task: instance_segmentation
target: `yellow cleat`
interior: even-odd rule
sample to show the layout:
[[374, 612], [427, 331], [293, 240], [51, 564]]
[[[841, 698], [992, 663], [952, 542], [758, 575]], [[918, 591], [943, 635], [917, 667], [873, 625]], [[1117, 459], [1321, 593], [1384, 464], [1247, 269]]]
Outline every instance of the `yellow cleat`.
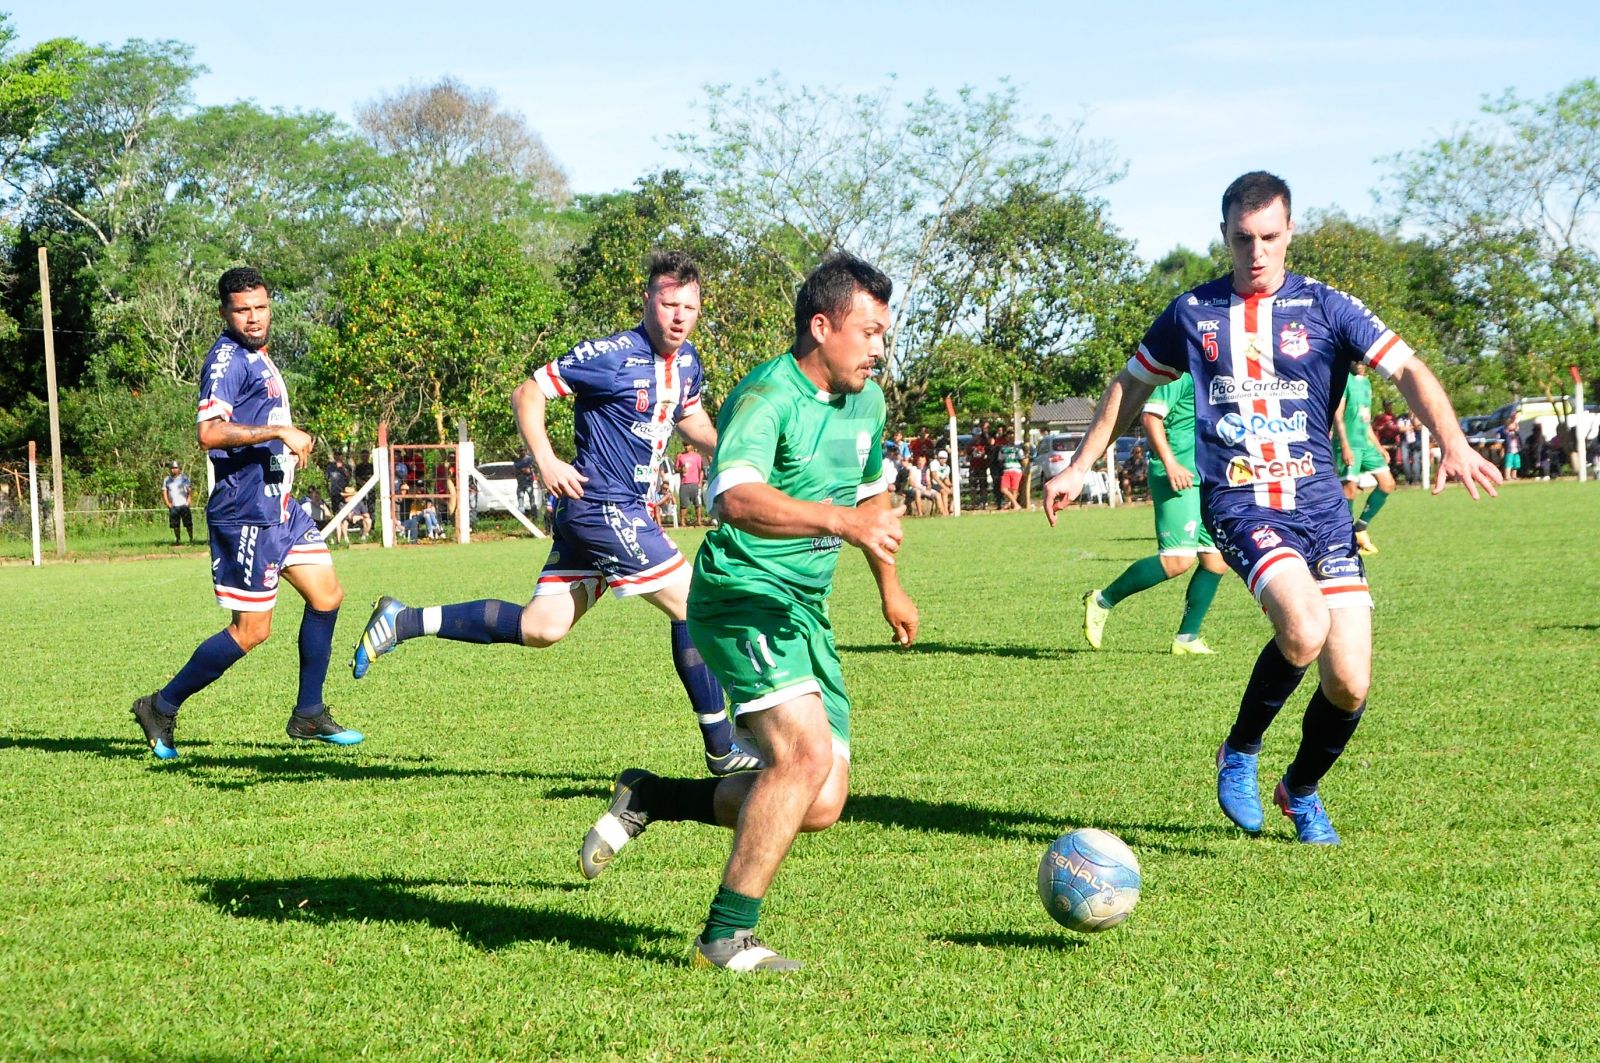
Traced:
[[1171, 652], [1174, 656], [1197, 655], [1213, 655], [1217, 652], [1211, 648], [1201, 638], [1197, 637], [1191, 640], [1175, 639], [1172, 645]]
[[1101, 649], [1103, 630], [1110, 610], [1100, 605], [1098, 600], [1099, 590], [1091, 590], [1083, 598], [1085, 611], [1083, 631], [1086, 641], [1096, 650]]
[[1366, 530], [1355, 531], [1354, 536], [1359, 552], [1362, 556], [1375, 555], [1380, 551], [1372, 541], [1369, 534]]

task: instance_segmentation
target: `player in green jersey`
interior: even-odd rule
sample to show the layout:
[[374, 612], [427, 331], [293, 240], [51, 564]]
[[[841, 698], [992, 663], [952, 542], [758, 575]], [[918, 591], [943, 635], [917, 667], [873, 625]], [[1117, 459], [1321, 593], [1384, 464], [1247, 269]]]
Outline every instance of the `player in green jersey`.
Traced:
[[870, 375], [883, 356], [892, 284], [884, 274], [852, 255], [827, 258], [805, 281], [796, 300], [794, 350], [755, 368], [731, 393], [721, 409], [709, 497], [722, 523], [707, 536], [697, 556], [687, 615], [693, 642], [727, 691], [739, 723], [748, 729], [768, 766], [762, 772], [716, 779], [670, 779], [632, 768], [618, 776], [610, 806], [588, 833], [580, 854], [580, 870], [586, 878], [598, 877], [620, 849], [652, 822], [692, 820], [734, 829], [732, 852], [694, 951], [694, 964], [738, 971], [795, 969], [801, 965], [764, 946], [754, 933], [762, 899], [798, 832], [825, 830], [842, 814], [848, 786], [850, 703], [844, 689], [826, 603], [842, 543], [862, 548], [879, 587], [884, 613], [897, 643], [908, 646], [917, 635], [918, 610], [899, 585], [894, 556], [901, 542], [901, 507], [894, 507], [882, 474], [883, 394]]
[[[1386, 453], [1371, 426], [1372, 390], [1365, 363], [1355, 362], [1334, 421], [1335, 433], [1342, 461], [1341, 472], [1344, 493], [1350, 504], [1358, 549], [1362, 555], [1376, 554], [1377, 549], [1366, 530], [1397, 485], [1388, 465]], [[1356, 506], [1360, 477], [1369, 473], [1374, 476], [1377, 485], [1358, 516]]]
[[1199, 564], [1186, 590], [1186, 607], [1170, 652], [1176, 655], [1204, 655], [1214, 653], [1200, 637], [1200, 630], [1226, 567], [1201, 519], [1200, 498], [1195, 461], [1195, 409], [1192, 377], [1186, 373], [1173, 382], [1157, 388], [1143, 407], [1142, 422], [1154, 452], [1149, 465], [1149, 483], [1154, 507], [1158, 554], [1134, 562], [1105, 589], [1089, 591], [1085, 596], [1084, 636], [1094, 649], [1101, 649], [1104, 626], [1112, 608], [1124, 599], [1184, 573]]

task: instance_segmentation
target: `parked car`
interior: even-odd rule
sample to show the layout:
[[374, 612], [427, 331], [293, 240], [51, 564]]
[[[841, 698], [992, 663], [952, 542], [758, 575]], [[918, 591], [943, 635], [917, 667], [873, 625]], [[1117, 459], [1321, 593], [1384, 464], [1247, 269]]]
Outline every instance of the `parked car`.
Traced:
[[1083, 439], [1083, 433], [1079, 432], [1046, 433], [1037, 443], [1032, 456], [1030, 477], [1035, 494], [1039, 493], [1044, 482], [1063, 471], [1070, 462]]
[[490, 485], [486, 488], [480, 485], [478, 496], [478, 514], [499, 512], [509, 513], [515, 510], [517, 505], [517, 474], [513, 462], [503, 461], [479, 464], [476, 469]]

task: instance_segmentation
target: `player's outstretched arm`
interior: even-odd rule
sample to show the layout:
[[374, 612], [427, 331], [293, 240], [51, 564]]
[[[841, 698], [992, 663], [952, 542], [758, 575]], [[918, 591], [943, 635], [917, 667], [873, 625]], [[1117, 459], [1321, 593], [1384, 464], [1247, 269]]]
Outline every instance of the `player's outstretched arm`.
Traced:
[[1462, 481], [1472, 499], [1477, 500], [1479, 487], [1492, 496], [1498, 496], [1494, 486], [1504, 481], [1500, 469], [1472, 449], [1461, 429], [1448, 396], [1432, 372], [1418, 359], [1414, 357], [1405, 361], [1392, 378], [1412, 410], [1440, 442], [1442, 456], [1432, 494], [1438, 494], [1451, 479]]
[[1094, 417], [1082, 443], [1069, 466], [1045, 485], [1045, 513], [1050, 526], [1055, 526], [1057, 513], [1075, 500], [1081, 491], [1084, 480], [1111, 442], [1133, 419], [1141, 410], [1153, 387], [1140, 381], [1124, 369], [1115, 377], [1097, 405]]
[[216, 418], [210, 418], [197, 423], [197, 437], [200, 445], [207, 449], [227, 449], [261, 444], [276, 439], [281, 440], [295, 456], [300, 467], [307, 467], [314, 440], [310, 434], [292, 425], [244, 425]]
[[718, 437], [715, 425], [703, 410], [684, 417], [677, 422], [677, 429], [683, 438], [700, 449], [703, 454], [709, 456], [714, 454]]
[[546, 397], [536, 381], [527, 379], [513, 391], [511, 402], [520, 434], [534, 460], [546, 489], [558, 497], [581, 498], [587, 477], [556, 456], [546, 430]]
[[[915, 640], [919, 625], [919, 615], [916, 605], [900, 584], [897, 565], [892, 560], [885, 562], [872, 552], [863, 550], [879, 589], [883, 614], [890, 627], [892, 640], [900, 646], [910, 646]], [[905, 507], [895, 507], [891, 496], [886, 492], [860, 502], [856, 509], [872, 508], [894, 515], [897, 522]]]

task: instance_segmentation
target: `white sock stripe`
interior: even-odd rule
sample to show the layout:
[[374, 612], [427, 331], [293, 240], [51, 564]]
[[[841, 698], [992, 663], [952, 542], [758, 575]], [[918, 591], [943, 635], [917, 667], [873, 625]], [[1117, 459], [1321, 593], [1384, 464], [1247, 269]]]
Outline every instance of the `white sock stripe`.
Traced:
[[442, 623], [442, 607], [436, 606], [432, 607], [424, 607], [422, 611], [422, 630], [424, 635], [437, 635]]
[[697, 714], [697, 719], [700, 725], [705, 726], [712, 725], [727, 719], [727, 712], [725, 710], [714, 713]]
[[630, 839], [625, 826], [614, 816], [608, 811], [597, 822], [594, 829], [614, 853], [619, 851]]
[[751, 946], [732, 957], [725, 969], [741, 972], [747, 972], [755, 968], [765, 959], [778, 956], [774, 951], [761, 946]]

